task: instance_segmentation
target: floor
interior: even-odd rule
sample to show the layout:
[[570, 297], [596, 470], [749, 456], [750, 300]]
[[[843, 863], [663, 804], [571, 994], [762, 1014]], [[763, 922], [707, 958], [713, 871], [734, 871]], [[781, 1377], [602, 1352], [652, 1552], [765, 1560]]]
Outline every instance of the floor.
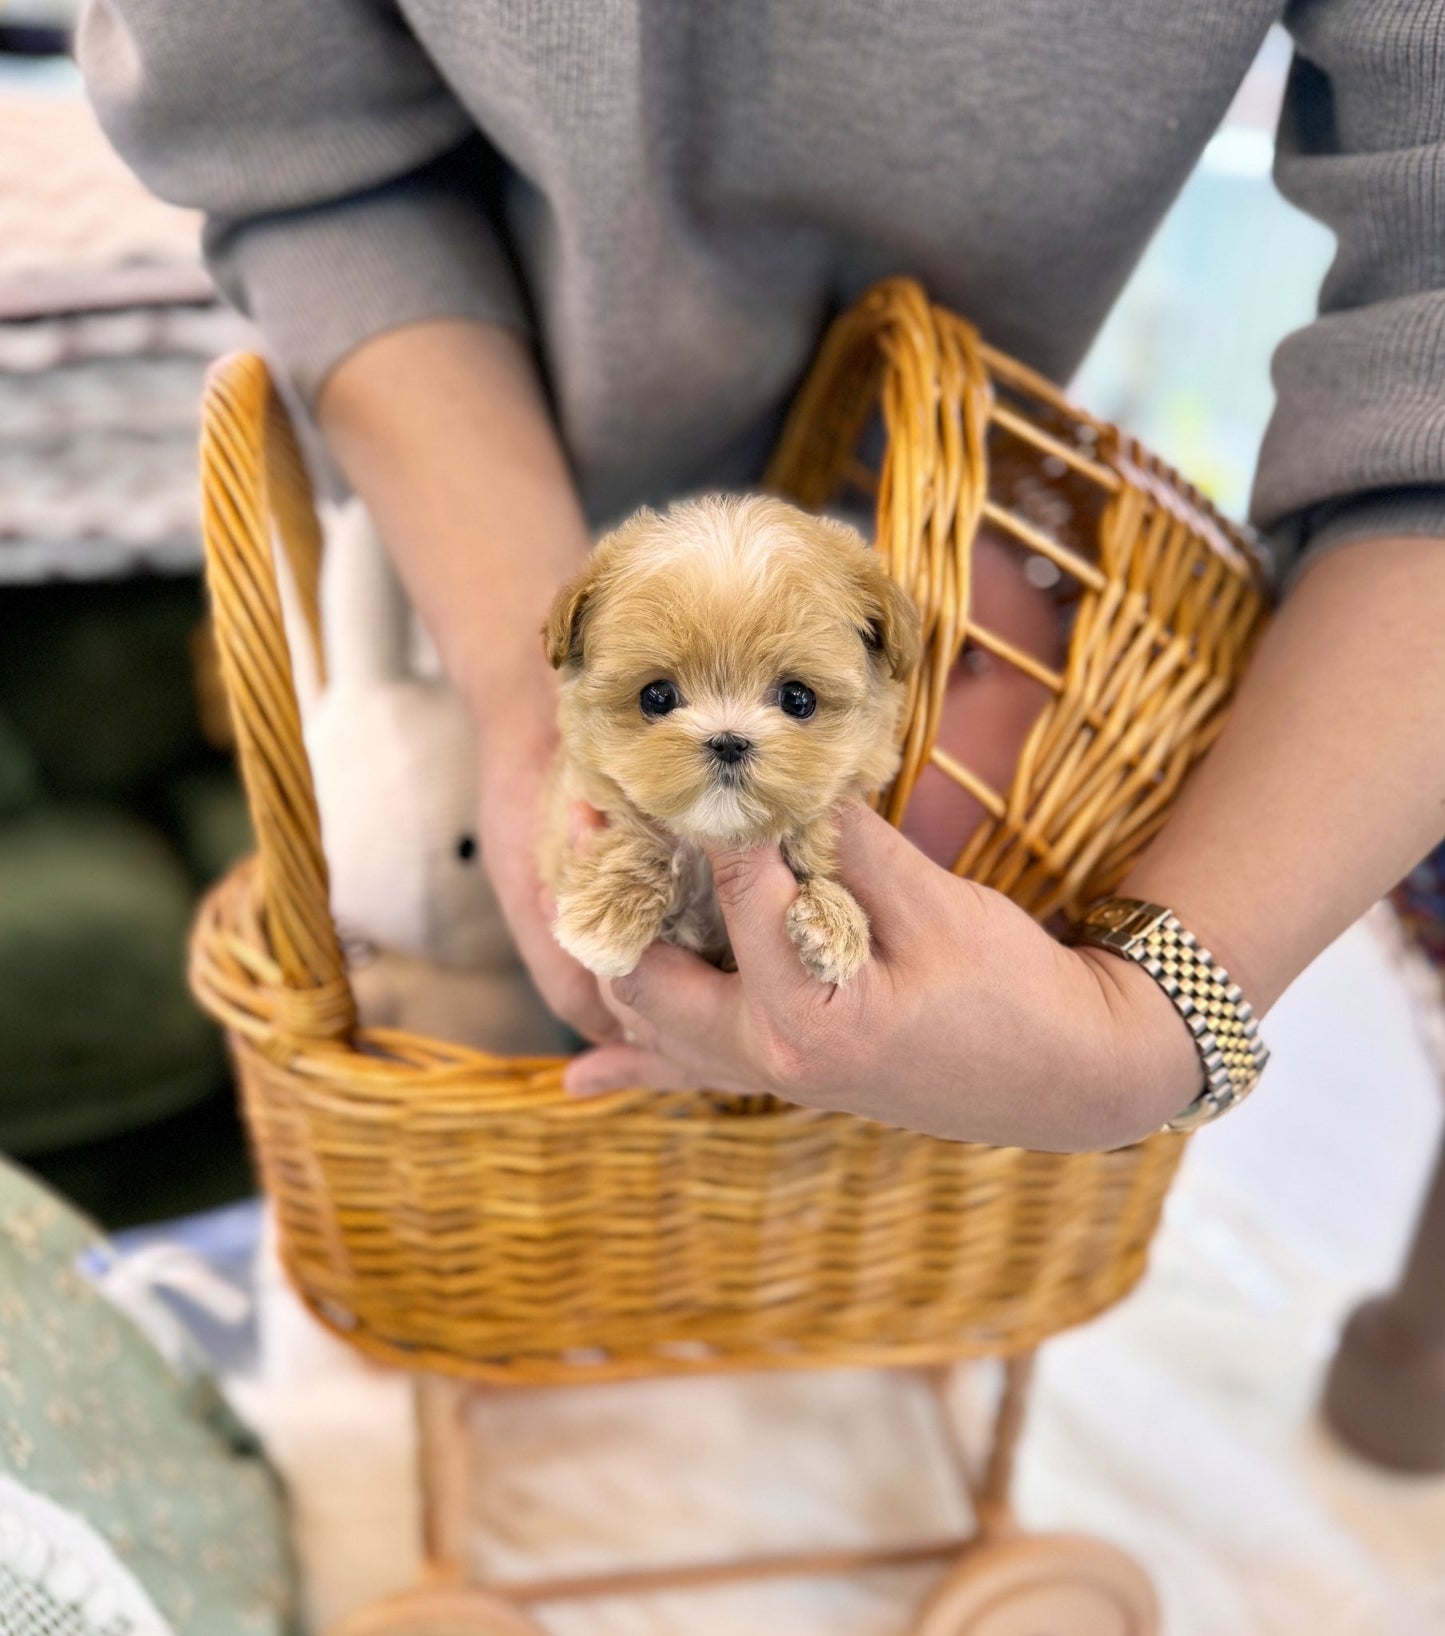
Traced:
[[[1090, 1532], [1120, 1544], [1147, 1565], [1161, 1593], [1167, 1636], [1412, 1636], [1445, 1632], [1445, 1480], [1388, 1478], [1355, 1461], [1319, 1425], [1314, 1406], [1338, 1322], [1357, 1296], [1389, 1281], [1408, 1231], [1440, 1128], [1441, 1101], [1400, 981], [1375, 928], [1356, 927], [1302, 979], [1270, 1019], [1275, 1061], [1258, 1097], [1194, 1143], [1142, 1289], [1114, 1313], [1046, 1349], [1019, 1475], [1020, 1506], [1030, 1526]], [[499, 1578], [693, 1558], [751, 1546], [767, 1550], [925, 1535], [966, 1524], [966, 1512], [939, 1449], [924, 1392], [909, 1379], [858, 1373], [575, 1389], [480, 1401], [473, 1416], [481, 1467], [473, 1498], [477, 1568]], [[264, 1429], [290, 1482], [316, 1627], [345, 1608], [406, 1581], [416, 1562], [406, 1388], [358, 1363], [312, 1325], [270, 1273], [262, 1303], [264, 1367], [236, 1393]], [[754, 1630], [789, 1636], [884, 1636], [899, 1631], [931, 1576], [929, 1570], [545, 1609], [554, 1636], [712, 1636]]]

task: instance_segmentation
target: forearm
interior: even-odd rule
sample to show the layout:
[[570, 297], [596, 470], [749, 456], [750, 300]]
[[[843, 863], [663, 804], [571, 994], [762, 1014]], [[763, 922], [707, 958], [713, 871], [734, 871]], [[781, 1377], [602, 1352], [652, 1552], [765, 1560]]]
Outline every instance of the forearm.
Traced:
[[359, 348], [339, 365], [322, 389], [317, 412], [327, 443], [370, 510], [449, 674], [485, 736], [543, 730], [553, 716], [553, 676], [543, 660], [540, 632], [550, 601], [590, 548], [589, 532], [527, 348], [511, 330], [467, 321], [439, 321], [388, 331]]
[[543, 911], [536, 852], [538, 807], [556, 735], [556, 682], [544, 659], [541, 632], [550, 603], [590, 550], [590, 535], [528, 351], [511, 330], [478, 322], [442, 320], [383, 332], [343, 360], [322, 388], [318, 407], [323, 433], [357, 491], [365, 499], [447, 671], [477, 724], [481, 852], [520, 953], [549, 1006], [581, 1034], [598, 1041], [616, 1032], [591, 977], [557, 946]]
[[1400, 537], [1340, 548], [1305, 573], [1260, 644], [1223, 735], [1192, 776], [1165, 828], [1128, 875], [1121, 892], [1169, 905], [1228, 969], [1258, 1013], [1268, 1009], [1303, 968], [1445, 835], [1445, 540]]

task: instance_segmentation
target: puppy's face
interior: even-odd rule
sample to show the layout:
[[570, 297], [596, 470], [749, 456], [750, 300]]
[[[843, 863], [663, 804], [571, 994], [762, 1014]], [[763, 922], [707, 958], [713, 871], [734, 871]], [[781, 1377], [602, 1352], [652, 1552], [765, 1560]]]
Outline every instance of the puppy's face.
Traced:
[[918, 654], [918, 615], [854, 531], [766, 497], [701, 500], [675, 505], [664, 516], [643, 510], [598, 544], [582, 577], [558, 598], [546, 630], [548, 657], [564, 674], [562, 721], [568, 755], [615, 785], [634, 808], [683, 837], [738, 843], [778, 837], [818, 817], [846, 793], [880, 788], [897, 768], [896, 741], [908, 674]]

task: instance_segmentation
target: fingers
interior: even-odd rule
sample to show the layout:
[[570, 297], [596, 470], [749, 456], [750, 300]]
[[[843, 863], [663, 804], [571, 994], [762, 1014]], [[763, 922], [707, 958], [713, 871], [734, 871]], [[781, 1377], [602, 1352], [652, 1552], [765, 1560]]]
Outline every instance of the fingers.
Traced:
[[532, 870], [525, 881], [519, 881], [516, 872], [505, 874], [499, 871], [493, 878], [497, 886], [497, 896], [519, 954], [537, 990], [552, 1013], [576, 1033], [595, 1043], [619, 1038], [619, 1026], [602, 1001], [596, 979], [558, 945], [550, 929], [556, 908]]
[[[619, 1037], [618, 1024], [602, 1002], [595, 978], [557, 944], [551, 929], [557, 909], [548, 900], [540, 876], [536, 845], [540, 796], [550, 750], [544, 737], [539, 746], [514, 757], [483, 757], [479, 833], [485, 866], [517, 950], [543, 1000], [556, 1017], [581, 1036], [592, 1041], [608, 1041]], [[570, 816], [584, 836], [592, 826], [589, 809]]]
[[620, 1025], [604, 1004], [595, 977], [557, 945], [548, 925], [542, 924], [542, 940], [537, 940], [513, 922], [519, 952], [538, 990], [549, 1009], [565, 1024], [588, 1041], [599, 1043], [620, 1037]]
[[885, 950], [897, 947], [917, 922], [919, 904], [931, 886], [936, 886], [940, 867], [929, 860], [886, 820], [861, 803], [849, 803], [837, 811], [838, 875], [867, 913], [875, 942]]
[[607, 1044], [574, 1060], [563, 1079], [569, 1093], [582, 1096], [636, 1086], [663, 1090], [698, 1088], [711, 1077], [694, 1064], [718, 1065], [731, 1060], [737, 1038], [741, 999], [737, 976], [722, 973], [687, 951], [659, 942], [648, 949], [632, 974], [601, 984], [601, 995], [621, 1031], [622, 1042]]
[[687, 1090], [700, 1088], [688, 1072], [662, 1055], [626, 1043], [601, 1046], [574, 1059], [564, 1073], [564, 1087], [569, 1094], [581, 1098], [624, 1089]]
[[602, 985], [602, 999], [623, 1032], [637, 1032], [637, 1018], [647, 1025], [645, 1044], [652, 1045], [658, 1035], [686, 1040], [691, 1050], [707, 1056], [729, 1051], [736, 1039], [741, 1002], [737, 975], [723, 973], [689, 952], [667, 943], [655, 943], [646, 951], [633, 972]]
[[784, 1001], [811, 983], [786, 928], [786, 916], [798, 893], [797, 883], [776, 844], [747, 849], [709, 848], [716, 896], [725, 922], [741, 980], [749, 993], [772, 1002]]

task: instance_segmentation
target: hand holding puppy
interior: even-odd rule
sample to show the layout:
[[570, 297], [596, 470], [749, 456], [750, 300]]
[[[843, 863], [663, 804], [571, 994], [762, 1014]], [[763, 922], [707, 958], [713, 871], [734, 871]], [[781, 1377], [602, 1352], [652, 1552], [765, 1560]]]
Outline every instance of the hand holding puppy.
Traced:
[[[896, 771], [899, 721], [918, 644], [917, 612], [853, 531], [768, 499], [708, 501], [637, 516], [598, 545], [584, 573], [557, 599], [547, 632], [548, 656], [561, 673], [561, 748], [552, 783], [543, 870], [557, 900], [558, 941], [595, 974], [625, 1036], [574, 1061], [567, 1084], [578, 1095], [638, 1086], [759, 1092], [953, 1138], [1061, 1149], [1120, 1145], [1155, 1129], [1192, 1095], [1198, 1060], [1166, 997], [1135, 967], [1060, 945], [1003, 896], [951, 875], [857, 801]], [[605, 819], [574, 843], [579, 801]]]
[[567, 1087], [579, 1096], [635, 1086], [772, 1093], [802, 1105], [841, 1111], [949, 1138], [1067, 1151], [1123, 1145], [1155, 1130], [1193, 1094], [1199, 1066], [1187, 1034], [1153, 980], [1124, 962], [1059, 944], [1003, 895], [957, 877], [929, 860], [880, 817], [858, 804], [842, 810], [838, 825], [839, 879], [867, 910], [872, 954], [846, 987], [825, 987], [803, 971], [786, 927], [799, 888], [776, 846], [710, 849], [716, 890], [739, 969], [722, 973], [685, 950], [659, 943], [648, 949], [630, 975], [603, 984], [603, 994], [627, 1037], [578, 1057], [568, 1070]]

